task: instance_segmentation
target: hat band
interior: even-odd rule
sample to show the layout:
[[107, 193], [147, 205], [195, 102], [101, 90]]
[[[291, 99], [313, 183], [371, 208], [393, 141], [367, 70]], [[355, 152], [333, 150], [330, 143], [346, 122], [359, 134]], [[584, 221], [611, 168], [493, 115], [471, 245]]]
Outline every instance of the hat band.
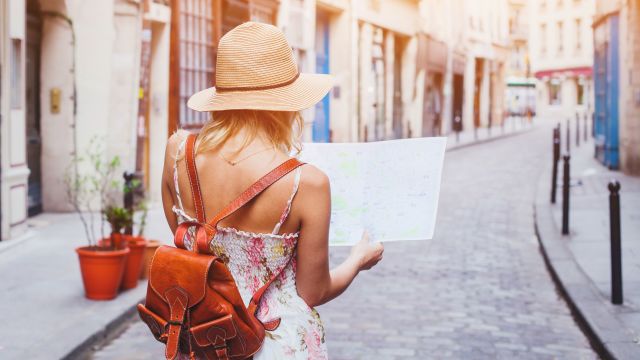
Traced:
[[284, 82], [272, 85], [263, 86], [249, 87], [227, 87], [215, 86], [216, 92], [240, 91], [247, 91], [266, 90], [283, 87], [291, 84], [297, 80], [300, 75], [299, 71], [293, 78]]

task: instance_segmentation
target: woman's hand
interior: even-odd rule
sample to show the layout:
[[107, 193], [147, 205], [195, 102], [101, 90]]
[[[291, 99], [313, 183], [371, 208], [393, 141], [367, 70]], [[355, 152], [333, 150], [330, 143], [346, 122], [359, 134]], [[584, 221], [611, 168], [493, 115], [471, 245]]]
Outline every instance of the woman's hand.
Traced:
[[370, 240], [369, 235], [365, 230], [359, 242], [354, 245], [351, 249], [351, 256], [354, 258], [358, 265], [358, 270], [366, 270], [370, 269], [378, 263], [382, 259], [384, 248], [381, 242], [371, 243]]

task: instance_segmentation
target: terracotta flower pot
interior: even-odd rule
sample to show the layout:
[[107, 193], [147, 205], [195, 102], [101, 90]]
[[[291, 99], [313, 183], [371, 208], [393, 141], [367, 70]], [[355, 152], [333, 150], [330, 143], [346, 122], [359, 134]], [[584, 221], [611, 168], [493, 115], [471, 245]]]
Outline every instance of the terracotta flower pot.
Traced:
[[146, 246], [146, 240], [144, 237], [140, 237], [129, 235], [123, 235], [127, 245], [126, 246], [130, 249], [130, 253], [126, 262], [123, 280], [121, 288], [124, 289], [128, 289], [135, 288], [137, 285], [142, 265], [143, 257]]
[[119, 233], [112, 233], [109, 237], [98, 240], [97, 245], [100, 247], [111, 247], [112, 241], [113, 241], [115, 245], [115, 249], [123, 249], [127, 247], [126, 236], [129, 236]]
[[147, 240], [147, 244], [144, 252], [141, 271], [140, 274], [140, 279], [147, 279], [148, 277], [149, 270], [153, 256], [158, 247], [162, 245], [161, 241], [155, 240]]
[[109, 300], [116, 297], [123, 278], [124, 268], [130, 249], [123, 249], [112, 251], [98, 250], [94, 247], [80, 247], [75, 249], [79, 257], [80, 266], [86, 297], [93, 300]]

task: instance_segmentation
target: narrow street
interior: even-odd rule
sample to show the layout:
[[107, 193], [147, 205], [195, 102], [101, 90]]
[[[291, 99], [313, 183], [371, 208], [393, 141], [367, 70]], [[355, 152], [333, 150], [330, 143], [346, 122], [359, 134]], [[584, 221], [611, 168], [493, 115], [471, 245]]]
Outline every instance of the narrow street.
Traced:
[[[537, 178], [550, 161], [551, 125], [539, 124], [536, 129], [524, 134], [446, 153], [435, 240], [425, 242], [386, 243], [385, 259], [374, 270], [361, 274], [343, 296], [319, 309], [325, 324], [327, 340], [331, 359], [434, 359], [446, 358], [469, 359], [597, 359], [586, 338], [573, 320], [566, 304], [557, 292], [543, 261], [534, 232], [532, 205]], [[93, 355], [93, 359], [156, 359], [162, 356], [163, 347], [154, 341], [141, 322], [135, 321], [121, 336]], [[332, 261], [336, 263], [348, 254], [349, 249], [333, 248]]]

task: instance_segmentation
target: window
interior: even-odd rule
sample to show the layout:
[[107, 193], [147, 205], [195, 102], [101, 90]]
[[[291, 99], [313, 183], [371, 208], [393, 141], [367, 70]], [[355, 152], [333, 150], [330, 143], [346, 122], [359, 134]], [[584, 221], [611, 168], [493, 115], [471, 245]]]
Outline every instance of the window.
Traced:
[[22, 97], [23, 93], [22, 88], [22, 41], [19, 39], [13, 39], [11, 44], [10, 63], [10, 67], [11, 71], [10, 76], [10, 104], [12, 109], [18, 109], [22, 108]]
[[188, 128], [200, 128], [208, 119], [208, 114], [204, 112], [197, 112], [189, 109], [186, 105], [188, 98], [195, 92], [214, 85], [215, 77], [215, 62], [218, 42], [221, 36], [236, 26], [250, 20], [274, 23], [278, 2], [268, 0], [182, 0], [171, 2], [172, 12], [170, 63], [169, 133], [181, 127]]
[[557, 53], [562, 55], [564, 42], [563, 29], [563, 22], [561, 21], [560, 20], [557, 24], [557, 34], [558, 44]]
[[543, 57], [546, 53], [547, 33], [547, 29], [546, 24], [541, 24], [540, 29], [540, 53]]
[[585, 90], [586, 84], [585, 79], [581, 77], [581, 78], [576, 79], [576, 104], [579, 105], [584, 105], [585, 101], [585, 95], [586, 91]]
[[576, 33], [575, 31], [576, 41], [576, 50], [579, 51], [580, 51], [582, 46], [581, 45], [581, 19], [576, 19], [575, 21], [575, 25]]
[[561, 84], [559, 79], [552, 79], [549, 83], [549, 105], [561, 105]]

